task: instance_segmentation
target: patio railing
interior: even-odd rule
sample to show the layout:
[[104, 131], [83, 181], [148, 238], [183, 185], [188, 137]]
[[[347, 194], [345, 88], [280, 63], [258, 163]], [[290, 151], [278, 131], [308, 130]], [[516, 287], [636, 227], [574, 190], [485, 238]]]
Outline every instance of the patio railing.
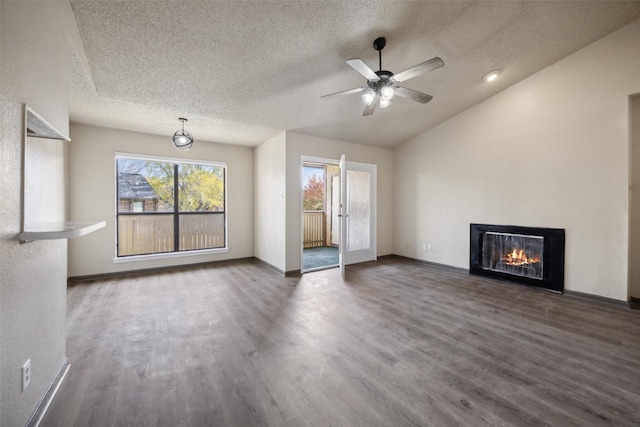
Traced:
[[[118, 256], [123, 256], [170, 252], [175, 251], [174, 232], [174, 218], [173, 214], [166, 215], [162, 214], [143, 215], [118, 215]], [[225, 247], [224, 212], [218, 213], [196, 214], [180, 214], [179, 219], [180, 227], [179, 250], [192, 250]]]
[[325, 220], [325, 213], [322, 211], [303, 211], [303, 248], [308, 248], [324, 246], [326, 245]]
[[[175, 251], [173, 215], [154, 214], [148, 215], [141, 214], [139, 215], [118, 215], [118, 241], [119, 247], [118, 256], [125, 256], [169, 252]], [[224, 213], [209, 214], [180, 214], [180, 250], [189, 250], [224, 247]], [[303, 211], [304, 233], [303, 248], [326, 246], [326, 214], [322, 211]]]

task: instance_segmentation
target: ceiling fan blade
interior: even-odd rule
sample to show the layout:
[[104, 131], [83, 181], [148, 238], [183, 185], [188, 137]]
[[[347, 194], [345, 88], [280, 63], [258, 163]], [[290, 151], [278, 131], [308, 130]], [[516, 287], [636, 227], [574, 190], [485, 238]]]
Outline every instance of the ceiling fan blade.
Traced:
[[359, 58], [350, 59], [345, 62], [366, 78], [371, 81], [378, 81], [379, 79], [378, 75], [370, 68]]
[[372, 114], [373, 114], [374, 111], [380, 100], [378, 96], [376, 96], [376, 97], [370, 105], [367, 105], [363, 113], [363, 116], [368, 116]]
[[425, 104], [434, 98], [430, 95], [429, 95], [399, 86], [395, 86], [394, 89], [394, 93], [399, 96], [407, 98], [420, 103]]
[[392, 76], [391, 80], [398, 83], [408, 80], [424, 73], [430, 71], [440, 68], [444, 66], [444, 62], [439, 57], [435, 57], [431, 59]]
[[344, 95], [359, 93], [364, 91], [369, 88], [366, 86], [343, 91], [326, 95], [321, 96], [322, 99], [326, 99], [339, 96]]

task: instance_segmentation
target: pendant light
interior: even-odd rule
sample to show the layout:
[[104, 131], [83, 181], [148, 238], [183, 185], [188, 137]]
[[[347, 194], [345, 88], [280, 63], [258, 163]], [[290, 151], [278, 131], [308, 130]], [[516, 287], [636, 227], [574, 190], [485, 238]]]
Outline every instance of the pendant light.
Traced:
[[179, 150], [183, 151], [187, 151], [191, 149], [194, 141], [192, 136], [184, 130], [184, 122], [189, 121], [185, 118], [180, 118], [178, 119], [182, 124], [182, 129], [175, 132], [173, 139], [173, 143], [175, 147]]

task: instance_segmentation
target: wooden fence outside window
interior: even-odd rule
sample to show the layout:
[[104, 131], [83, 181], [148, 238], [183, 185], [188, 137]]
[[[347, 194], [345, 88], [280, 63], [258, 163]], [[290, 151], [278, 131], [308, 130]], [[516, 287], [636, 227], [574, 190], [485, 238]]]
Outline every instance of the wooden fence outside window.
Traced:
[[[118, 215], [118, 256], [125, 256], [171, 252], [175, 251], [174, 230], [174, 215], [155, 214], [151, 215]], [[218, 213], [194, 214], [181, 214], [179, 218], [180, 232], [179, 251], [190, 250], [220, 248], [225, 246], [225, 233], [224, 212]]]

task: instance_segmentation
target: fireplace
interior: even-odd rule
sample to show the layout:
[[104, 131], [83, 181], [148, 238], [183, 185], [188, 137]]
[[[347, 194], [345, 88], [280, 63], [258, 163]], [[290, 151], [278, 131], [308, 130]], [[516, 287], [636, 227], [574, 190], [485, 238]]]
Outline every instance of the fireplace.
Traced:
[[498, 278], [535, 286], [562, 293], [564, 289], [564, 260], [565, 238], [564, 229], [512, 226], [480, 224], [470, 224], [470, 273]]

